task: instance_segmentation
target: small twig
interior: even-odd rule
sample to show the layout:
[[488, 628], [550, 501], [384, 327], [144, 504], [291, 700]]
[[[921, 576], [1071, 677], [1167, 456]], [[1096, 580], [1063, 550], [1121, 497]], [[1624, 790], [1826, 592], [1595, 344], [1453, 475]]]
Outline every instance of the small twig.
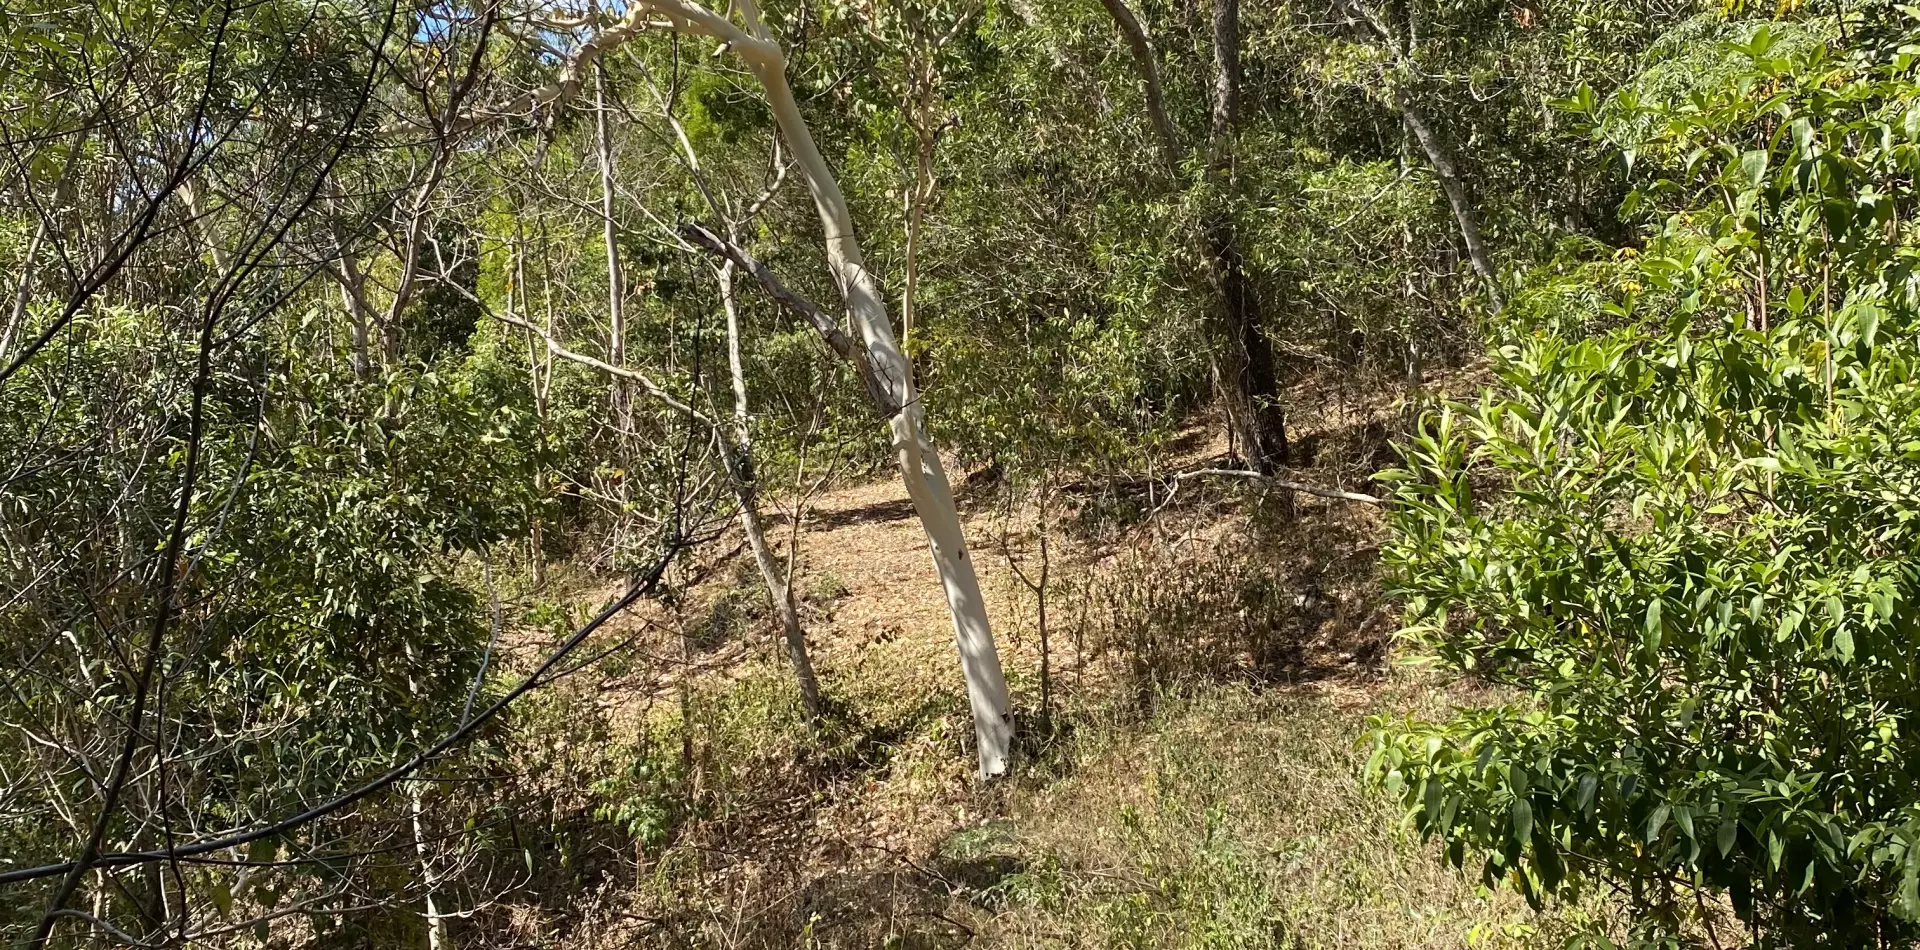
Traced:
[[567, 349], [545, 330], [515, 316], [488, 309], [490, 315], [501, 322], [516, 326], [533, 333], [543, 339], [550, 354], [623, 378], [635, 381], [652, 396], [676, 411], [681, 412], [710, 428], [714, 423], [709, 417], [677, 398], [646, 375], [624, 367], [616, 366], [599, 359]]

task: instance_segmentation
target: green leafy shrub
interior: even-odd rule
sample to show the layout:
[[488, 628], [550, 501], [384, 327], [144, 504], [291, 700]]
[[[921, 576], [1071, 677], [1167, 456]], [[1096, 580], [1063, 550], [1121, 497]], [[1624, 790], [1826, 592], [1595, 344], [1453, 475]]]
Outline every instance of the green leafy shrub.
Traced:
[[1620, 95], [1595, 115], [1650, 178], [1629, 203], [1654, 224], [1644, 249], [1560, 266], [1521, 301], [1496, 361], [1498, 384], [1473, 407], [1454, 405], [1435, 413], [1407, 451], [1386, 559], [1411, 617], [1406, 633], [1426, 660], [1508, 690], [1511, 700], [1444, 721], [1381, 721], [1370, 768], [1457, 866], [1474, 859], [1488, 881], [1509, 880], [1535, 902], [1595, 878], [1617, 884], [1643, 908], [1643, 937], [1674, 940], [1691, 909], [1723, 893], [1764, 945], [1853, 946], [1913, 933], [1920, 914], [1920, 710], [1920, 349], [1912, 173], [1920, 167], [1920, 106], [1912, 46], [1803, 42], [1779, 45], [1775, 27], [1737, 27], [1718, 67], [1692, 88]]

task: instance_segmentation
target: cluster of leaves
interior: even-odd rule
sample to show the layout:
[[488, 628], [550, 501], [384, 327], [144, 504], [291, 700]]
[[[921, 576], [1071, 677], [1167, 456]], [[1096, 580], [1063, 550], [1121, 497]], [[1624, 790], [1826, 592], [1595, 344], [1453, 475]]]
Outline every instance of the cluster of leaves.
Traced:
[[[244, 349], [213, 376], [205, 415], [201, 487], [193, 500], [175, 621], [156, 664], [166, 675], [147, 720], [175, 763], [142, 793], [204, 827], [240, 827], [283, 816], [289, 802], [318, 801], [378, 772], [457, 721], [474, 686], [489, 632], [485, 606], [457, 573], [459, 559], [525, 531], [531, 456], [525, 407], [478, 386], [467, 361], [447, 360], [363, 382], [298, 357], [316, 349], [303, 329]], [[10, 681], [10, 714], [44, 726], [47, 743], [99, 755], [116, 732], [100, 726], [126, 717], [134, 685], [111, 661], [151, 620], [152, 607], [125, 589], [124, 578], [151, 573], [173, 507], [189, 435], [164, 421], [188, 401], [183, 369], [195, 363], [185, 339], [155, 311], [105, 308], [76, 322], [64, 340], [59, 386], [9, 386], [0, 400], [0, 437], [22, 453], [0, 495], [9, 567], [35, 572], [0, 613], [0, 653], [9, 667], [37, 672]], [[11, 731], [2, 745], [24, 780], [0, 824], [5, 852], [22, 864], [59, 859], [59, 788], [83, 780], [60, 749], [21, 743]], [[401, 817], [374, 805], [322, 846], [335, 852], [394, 833]], [[227, 870], [201, 874], [224, 911], [232, 903]], [[148, 833], [108, 839], [111, 849], [158, 844]], [[332, 881], [348, 878], [345, 859], [323, 869]], [[16, 909], [38, 914], [37, 898]]]
[[1591, 92], [1571, 99], [1648, 171], [1632, 202], [1652, 233], [1644, 245], [1547, 269], [1519, 306], [1495, 359], [1500, 382], [1474, 405], [1440, 409], [1405, 453], [1387, 558], [1412, 619], [1406, 633], [1427, 660], [1516, 693], [1512, 701], [1445, 720], [1380, 722], [1371, 768], [1456, 864], [1477, 860], [1489, 882], [1505, 878], [1536, 901], [1597, 878], [1617, 884], [1645, 909], [1641, 936], [1672, 938], [1697, 893], [1723, 893], [1765, 942], [1844, 947], [1912, 930], [1920, 914], [1920, 738], [1910, 714], [1920, 702], [1920, 575], [1912, 564], [1920, 545], [1920, 300], [1912, 226], [1920, 161], [1919, 47], [1848, 39], [1846, 23], [1722, 24], [1717, 61], [1676, 90], [1673, 70], [1654, 70], [1660, 90], [1627, 89], [1596, 108]]

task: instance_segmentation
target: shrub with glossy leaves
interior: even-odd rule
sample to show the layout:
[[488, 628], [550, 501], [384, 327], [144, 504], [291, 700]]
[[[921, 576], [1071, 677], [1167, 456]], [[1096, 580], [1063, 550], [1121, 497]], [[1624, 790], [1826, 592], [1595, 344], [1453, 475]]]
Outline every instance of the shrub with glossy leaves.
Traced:
[[1720, 61], [1691, 88], [1628, 91], [1595, 108], [1590, 93], [1573, 98], [1650, 176], [1630, 202], [1650, 233], [1645, 245], [1565, 263], [1520, 300], [1495, 362], [1499, 381], [1473, 406], [1453, 405], [1433, 415], [1406, 453], [1387, 558], [1411, 618], [1406, 633], [1426, 660], [1502, 688], [1509, 701], [1440, 722], [1380, 722], [1372, 770], [1457, 865], [1471, 861], [1538, 901], [1597, 878], [1619, 885], [1642, 909], [1641, 938], [1673, 940], [1688, 909], [1724, 894], [1764, 944], [1849, 947], [1912, 932], [1920, 916], [1920, 546], [1920, 318], [1916, 305], [1913, 174], [1920, 169], [1920, 97], [1913, 46], [1864, 41], [1831, 24], [1727, 26]]

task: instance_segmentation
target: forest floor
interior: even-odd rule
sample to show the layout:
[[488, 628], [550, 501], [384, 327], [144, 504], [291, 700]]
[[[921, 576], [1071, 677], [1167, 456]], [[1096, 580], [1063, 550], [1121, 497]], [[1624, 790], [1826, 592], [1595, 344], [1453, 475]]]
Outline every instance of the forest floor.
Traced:
[[[592, 810], [593, 847], [557, 857], [571, 873], [548, 894], [511, 899], [489, 918], [522, 945], [709, 947], [1291, 947], [1390, 948], [1542, 946], [1593, 922], [1592, 904], [1536, 915], [1513, 893], [1485, 889], [1404, 832], [1394, 808], [1360, 781], [1369, 717], [1437, 713], [1463, 696], [1387, 664], [1394, 613], [1381, 599], [1375, 561], [1384, 530], [1376, 507], [1299, 495], [1289, 500], [1235, 478], [1172, 480], [1147, 475], [1060, 487], [1047, 506], [1009, 506], [993, 479], [974, 478], [962, 492], [965, 521], [1021, 719], [1021, 763], [1011, 781], [977, 786], [964, 695], [943, 596], [905, 492], [893, 478], [839, 486], [812, 499], [801, 521], [796, 582], [816, 666], [837, 713], [817, 735], [802, 726], [772, 619], [750, 557], [723, 549], [685, 571], [694, 595], [628, 623], [640, 658], [567, 683], [547, 706], [565, 735], [546, 759], [556, 801]], [[1389, 463], [1394, 407], [1324, 398], [1297, 419], [1301, 481], [1366, 491], [1368, 475]], [[1198, 425], [1165, 455], [1163, 473], [1215, 465], [1227, 447]], [[1046, 526], [1047, 690], [1042, 709], [1039, 537]], [[610, 591], [584, 584], [572, 593], [578, 611]]]

